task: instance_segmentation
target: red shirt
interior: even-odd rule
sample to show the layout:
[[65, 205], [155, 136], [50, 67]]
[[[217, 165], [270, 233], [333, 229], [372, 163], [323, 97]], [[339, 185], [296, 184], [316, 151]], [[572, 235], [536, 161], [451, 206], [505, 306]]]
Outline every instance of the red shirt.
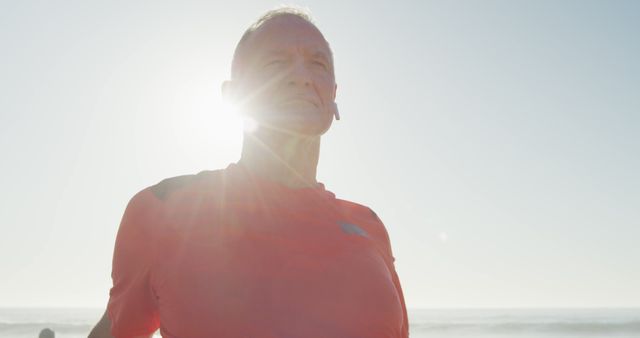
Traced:
[[402, 290], [397, 276], [387, 231], [373, 211], [361, 205], [338, 199], [321, 184], [313, 188], [293, 189], [255, 176], [240, 164], [232, 164], [226, 169], [167, 179], [138, 193], [128, 205], [119, 228], [115, 246], [108, 313], [112, 323], [111, 333], [118, 338], [149, 334], [160, 328], [162, 336], [168, 338], [338, 338], [408, 338], [408, 322]]

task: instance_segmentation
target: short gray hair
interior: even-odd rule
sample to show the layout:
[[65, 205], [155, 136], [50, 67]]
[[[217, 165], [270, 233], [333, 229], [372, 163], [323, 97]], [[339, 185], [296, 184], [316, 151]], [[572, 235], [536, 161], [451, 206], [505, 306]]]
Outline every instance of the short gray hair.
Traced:
[[[254, 32], [268, 22], [279, 17], [290, 15], [300, 18], [314, 27], [319, 30], [313, 20], [308, 9], [300, 7], [286, 5], [288, 6], [282, 6], [268, 11], [251, 24], [243, 34], [236, 47], [233, 55], [231, 71], [231, 77], [234, 78], [240, 73], [239, 69], [241, 66], [241, 61], [244, 56], [247, 41]], [[333, 58], [332, 52], [329, 46], [330, 53], [331, 53], [330, 57]]]

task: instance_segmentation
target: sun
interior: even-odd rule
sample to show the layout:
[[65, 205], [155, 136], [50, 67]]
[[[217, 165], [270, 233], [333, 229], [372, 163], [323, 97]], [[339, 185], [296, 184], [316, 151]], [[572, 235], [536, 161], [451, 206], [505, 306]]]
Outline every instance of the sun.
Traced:
[[225, 162], [232, 161], [237, 158], [241, 148], [243, 128], [243, 121], [238, 112], [219, 95], [213, 95], [209, 93], [196, 93], [180, 99], [180, 104], [173, 107], [171, 117], [168, 122], [172, 126], [167, 126], [166, 130], [171, 130], [172, 135], [167, 135], [176, 149], [180, 149], [181, 157], [195, 166], [220, 165]]
[[216, 143], [218, 146], [222, 144], [227, 145], [240, 144], [242, 139], [243, 121], [236, 107], [222, 97], [214, 97], [211, 101], [208, 117], [202, 122], [206, 123], [205, 128], [209, 128], [212, 132], [208, 135], [211, 137], [211, 141]]

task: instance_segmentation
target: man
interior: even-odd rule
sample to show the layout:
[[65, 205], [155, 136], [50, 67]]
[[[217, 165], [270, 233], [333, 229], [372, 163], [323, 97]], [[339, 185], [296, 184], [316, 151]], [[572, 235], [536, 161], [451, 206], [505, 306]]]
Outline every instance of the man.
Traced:
[[354, 203], [338, 199], [315, 180], [321, 137], [339, 115], [335, 104], [336, 86], [331, 49], [321, 33], [305, 14], [288, 7], [267, 13], [245, 32], [234, 53], [231, 80], [223, 83], [223, 94], [237, 104], [246, 116], [256, 122], [255, 130], [245, 132], [241, 160], [225, 169], [167, 179], [138, 193], [127, 206], [117, 235], [112, 272], [113, 284], [107, 310], [89, 337], [148, 337], [159, 328], [163, 337], [197, 338], [202, 337], [247, 338], [327, 337], [382, 338], [408, 337], [408, 322], [402, 290], [393, 263], [394, 259], [385, 227], [371, 209]]
[[39, 338], [55, 338], [55, 332], [52, 330], [48, 328], [46, 328], [42, 330], [41, 331], [39, 334]]

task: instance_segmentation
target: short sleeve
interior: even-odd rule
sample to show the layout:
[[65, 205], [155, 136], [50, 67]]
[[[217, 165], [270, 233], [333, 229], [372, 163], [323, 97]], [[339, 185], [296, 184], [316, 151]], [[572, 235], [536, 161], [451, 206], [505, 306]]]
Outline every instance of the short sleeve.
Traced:
[[117, 338], [127, 338], [151, 334], [159, 328], [159, 320], [156, 302], [150, 281], [151, 268], [155, 255], [152, 227], [158, 220], [159, 201], [149, 189], [145, 189], [132, 198], [125, 211], [117, 234], [114, 251], [112, 267], [112, 277], [113, 283], [107, 308], [108, 314], [111, 321], [111, 334]]
[[391, 258], [391, 270], [393, 282], [397, 291], [397, 293], [401, 303], [403, 312], [403, 323], [401, 335], [401, 338], [409, 338], [409, 329], [408, 316], [404, 297], [403, 292], [399, 278], [397, 273], [395, 269], [395, 257], [394, 257], [389, 236], [385, 226], [374, 211], [370, 209], [371, 212], [376, 219], [381, 225], [381, 231], [383, 236], [382, 245], [386, 255]]

